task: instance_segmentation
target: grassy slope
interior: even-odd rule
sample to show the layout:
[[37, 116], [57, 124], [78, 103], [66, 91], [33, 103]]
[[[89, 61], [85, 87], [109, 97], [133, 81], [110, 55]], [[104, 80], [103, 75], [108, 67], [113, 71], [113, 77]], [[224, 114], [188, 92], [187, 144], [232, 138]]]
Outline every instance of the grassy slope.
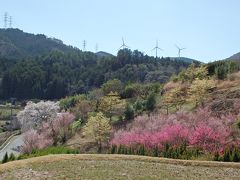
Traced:
[[240, 178], [240, 164], [232, 163], [209, 162], [203, 161], [191, 161], [177, 160], [139, 156], [111, 155], [48, 155], [50, 156], [39, 157], [30, 159], [11, 162], [6, 164], [0, 165], [0, 179], [78, 179], [150, 179], [192, 179], [215, 179], [219, 178], [223, 179]]

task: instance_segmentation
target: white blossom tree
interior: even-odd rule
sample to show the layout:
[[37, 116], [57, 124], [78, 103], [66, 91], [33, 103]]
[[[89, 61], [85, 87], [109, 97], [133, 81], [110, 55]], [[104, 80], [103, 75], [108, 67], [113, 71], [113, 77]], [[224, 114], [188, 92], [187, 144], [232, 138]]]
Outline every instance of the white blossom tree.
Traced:
[[21, 125], [23, 133], [24, 132], [31, 129], [38, 129], [40, 124], [41, 125], [44, 122], [49, 122], [53, 120], [57, 117], [57, 113], [58, 113], [60, 109], [59, 104], [58, 102], [46, 101], [41, 101], [38, 103], [34, 103], [30, 101], [27, 104], [23, 111], [21, 111], [17, 114], [17, 118]]

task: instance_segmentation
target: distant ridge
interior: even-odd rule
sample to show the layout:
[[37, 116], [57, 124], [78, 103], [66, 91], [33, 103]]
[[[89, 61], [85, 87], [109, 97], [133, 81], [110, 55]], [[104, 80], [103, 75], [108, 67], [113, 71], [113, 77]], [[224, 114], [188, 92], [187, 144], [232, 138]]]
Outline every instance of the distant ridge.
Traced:
[[113, 57], [113, 55], [109, 53], [102, 51], [100, 51], [94, 54], [98, 55], [97, 56], [101, 58], [102, 57]]
[[189, 63], [194, 63], [192, 62], [201, 63], [203, 62], [193, 59], [184, 57], [170, 57], [171, 60], [175, 60], [182, 61]]
[[235, 60], [240, 61], [240, 52], [238, 53], [237, 53], [233, 55], [226, 59], [227, 60], [233, 60], [234, 61]]
[[17, 29], [0, 29], [0, 57], [17, 59], [24, 58], [30, 56], [36, 56], [48, 53], [53, 51], [70, 52], [78, 51], [79, 49], [68, 46], [64, 44], [61, 40], [54, 38], [50, 38], [42, 34], [37, 34], [37, 35], [29, 33], [26, 33], [21, 30]]

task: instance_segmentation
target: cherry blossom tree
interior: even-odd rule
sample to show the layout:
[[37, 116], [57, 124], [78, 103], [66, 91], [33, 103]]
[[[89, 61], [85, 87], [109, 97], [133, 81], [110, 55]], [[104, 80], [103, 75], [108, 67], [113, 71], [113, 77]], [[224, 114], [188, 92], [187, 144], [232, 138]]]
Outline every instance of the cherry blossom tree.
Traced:
[[73, 115], [67, 112], [68, 113], [58, 113], [56, 118], [51, 121], [47, 121], [41, 122], [43, 123], [39, 125], [37, 130], [35, 129], [31, 129], [27, 131], [24, 132], [23, 137], [24, 145], [23, 143], [22, 152], [25, 153], [30, 153], [35, 149], [41, 149], [45, 148], [49, 146], [61, 144], [66, 142], [67, 138], [71, 135], [71, 125], [75, 118]]
[[57, 113], [59, 112], [60, 108], [58, 102], [46, 101], [41, 101], [38, 103], [34, 103], [30, 101], [31, 102], [28, 102], [23, 111], [21, 111], [17, 114], [17, 118], [21, 125], [23, 133], [24, 132], [30, 129], [38, 129], [40, 124], [42, 123], [51, 121], [57, 117]]

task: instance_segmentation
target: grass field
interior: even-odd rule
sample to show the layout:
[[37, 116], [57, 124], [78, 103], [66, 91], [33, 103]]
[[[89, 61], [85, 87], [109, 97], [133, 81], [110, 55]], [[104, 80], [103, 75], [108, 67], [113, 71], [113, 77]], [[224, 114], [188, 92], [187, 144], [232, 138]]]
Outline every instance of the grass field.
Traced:
[[111, 155], [82, 155], [52, 155], [17, 161], [12, 162], [0, 165], [0, 179], [75, 179], [148, 179], [240, 179], [240, 164], [232, 163], [209, 162], [203, 161], [189, 161], [158, 158], [139, 156]]
[[9, 120], [13, 114], [14, 117], [21, 109], [20, 107], [13, 107], [11, 111], [11, 107], [5, 106], [0, 106], [0, 120]]

